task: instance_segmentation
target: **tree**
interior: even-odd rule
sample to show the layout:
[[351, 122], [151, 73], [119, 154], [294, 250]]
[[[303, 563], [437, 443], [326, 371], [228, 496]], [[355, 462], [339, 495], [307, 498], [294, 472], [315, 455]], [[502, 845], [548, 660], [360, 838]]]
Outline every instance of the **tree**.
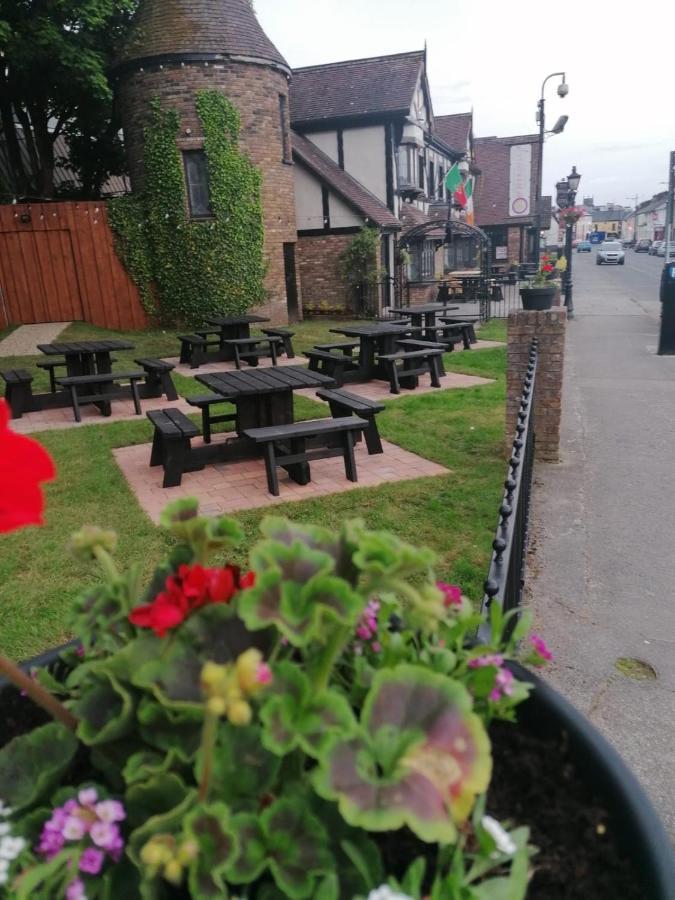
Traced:
[[55, 197], [54, 168], [61, 160], [55, 159], [55, 141], [62, 134], [69, 145], [69, 163], [79, 176], [81, 196], [97, 197], [108, 175], [124, 172], [123, 155], [107, 70], [139, 0], [0, 0], [0, 126], [14, 193], [23, 196], [50, 198]]

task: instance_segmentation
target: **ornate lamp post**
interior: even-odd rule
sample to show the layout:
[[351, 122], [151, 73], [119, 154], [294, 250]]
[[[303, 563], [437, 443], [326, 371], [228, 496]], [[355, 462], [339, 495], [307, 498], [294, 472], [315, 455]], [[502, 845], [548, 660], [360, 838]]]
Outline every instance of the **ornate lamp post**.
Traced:
[[[565, 225], [565, 254], [567, 266], [564, 278], [564, 287], [565, 305], [570, 319], [574, 319], [572, 268], [573, 257], [572, 248], [574, 229], [578, 216], [575, 210], [574, 213], [564, 217]], [[567, 177], [556, 184], [557, 196], [557, 204], [561, 210], [570, 210], [574, 207], [581, 176], [573, 165], [572, 171]]]
[[[557, 89], [558, 96], [564, 98], [569, 91], [569, 86], [566, 82], [566, 76], [564, 72], [556, 72], [547, 76], [542, 83], [541, 95], [537, 105], [536, 121], [539, 125], [539, 158], [537, 176], [537, 188], [535, 200], [537, 205], [535, 218], [536, 228], [534, 239], [534, 250], [535, 262], [539, 265], [539, 260], [541, 240], [541, 205], [543, 174], [543, 154], [545, 134], [545, 99], [544, 94], [546, 84], [550, 78], [561, 77], [561, 81]], [[558, 121], [550, 133], [561, 133], [565, 126], [568, 117], [563, 116]]]

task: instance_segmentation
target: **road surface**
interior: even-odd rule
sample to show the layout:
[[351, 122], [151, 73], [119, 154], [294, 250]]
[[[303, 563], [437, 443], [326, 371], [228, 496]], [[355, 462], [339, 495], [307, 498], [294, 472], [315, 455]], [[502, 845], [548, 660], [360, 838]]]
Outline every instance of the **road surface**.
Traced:
[[659, 314], [658, 289], [664, 260], [627, 250], [625, 266], [595, 266], [595, 254], [573, 254], [576, 318], [568, 324], [565, 363], [561, 464], [537, 466], [532, 518], [532, 561], [528, 589], [537, 627], [551, 642], [557, 659], [549, 674], [550, 680], [598, 726], [617, 747], [646, 787], [670, 831], [675, 835], [675, 357], [657, 357]]

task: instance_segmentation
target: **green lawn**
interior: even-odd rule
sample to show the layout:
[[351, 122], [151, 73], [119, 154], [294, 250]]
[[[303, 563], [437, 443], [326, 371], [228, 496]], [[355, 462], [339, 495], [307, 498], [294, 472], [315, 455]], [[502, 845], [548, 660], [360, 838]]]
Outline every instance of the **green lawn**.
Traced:
[[[505, 350], [501, 348], [473, 352], [455, 352], [445, 356], [446, 369], [494, 378], [494, 384], [476, 388], [429, 393], [390, 401], [378, 419], [383, 437], [449, 468], [451, 475], [352, 491], [334, 496], [275, 506], [274, 513], [332, 525], [342, 518], [360, 516], [372, 527], [389, 529], [414, 542], [431, 546], [439, 553], [439, 575], [462, 585], [472, 598], [480, 598], [504, 475], [503, 436], [504, 432]], [[113, 448], [150, 441], [150, 423], [140, 420], [41, 433], [37, 436], [55, 458], [59, 479], [47, 487], [47, 520], [45, 528], [27, 530], [0, 537], [0, 646], [12, 658], [24, 658], [68, 638], [67, 613], [73, 596], [91, 581], [92, 570], [74, 561], [65, 550], [70, 533], [86, 522], [117, 530], [119, 565], [139, 562], [148, 572], [167, 546], [167, 538], [145, 517], [112, 458]], [[175, 333], [154, 331], [129, 335], [137, 345], [132, 355], [176, 355]], [[298, 350], [329, 338], [330, 321], [316, 320], [296, 326]], [[251, 540], [267, 509], [256, 509], [236, 515]], [[296, 415], [302, 418], [325, 415], [325, 406], [301, 397], [296, 399]], [[76, 339], [113, 334], [78, 323], [69, 327], [66, 337]], [[495, 322], [483, 327], [480, 336], [495, 340], [504, 339], [504, 324]], [[179, 382], [181, 392], [190, 393], [199, 387], [188, 377]], [[2, 360], [1, 367], [17, 364]], [[32, 368], [35, 358], [24, 360]]]

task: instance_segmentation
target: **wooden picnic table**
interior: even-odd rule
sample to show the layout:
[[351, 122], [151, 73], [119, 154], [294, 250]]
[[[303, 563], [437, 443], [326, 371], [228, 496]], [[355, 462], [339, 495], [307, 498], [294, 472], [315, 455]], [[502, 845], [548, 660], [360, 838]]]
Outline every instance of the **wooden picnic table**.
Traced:
[[255, 324], [270, 322], [269, 318], [253, 314], [245, 314], [236, 316], [213, 316], [206, 318], [205, 323], [219, 330], [218, 336], [220, 341], [219, 354], [219, 361], [234, 359], [234, 353], [232, 347], [226, 345], [225, 341], [250, 338], [250, 325]]
[[359, 339], [360, 345], [359, 362], [358, 367], [349, 370], [345, 373], [344, 380], [351, 382], [359, 382], [368, 381], [378, 377], [388, 381], [387, 375], [377, 361], [376, 356], [380, 354], [386, 355], [394, 353], [398, 350], [396, 340], [410, 331], [410, 325], [396, 325], [385, 323], [365, 323], [357, 325], [332, 328], [331, 332]]
[[111, 353], [115, 351], [133, 349], [135, 344], [125, 340], [105, 340], [101, 341], [65, 342], [58, 342], [37, 345], [37, 349], [47, 356], [63, 356], [65, 359], [67, 375], [69, 377], [92, 374], [106, 374], [112, 371]]
[[[235, 405], [236, 414], [235, 429], [238, 437], [225, 443], [215, 443], [199, 449], [199, 453], [204, 455], [204, 462], [223, 462], [259, 456], [261, 450], [242, 434], [247, 429], [292, 424], [294, 420], [293, 391], [302, 389], [318, 387], [334, 387], [334, 379], [321, 373], [311, 371], [301, 366], [285, 366], [281, 367], [261, 367], [239, 371], [197, 375], [196, 380]], [[309, 468], [307, 463], [299, 463], [295, 473], [302, 480], [297, 483], [307, 484], [309, 478]]]
[[456, 305], [451, 306], [446, 303], [435, 302], [431, 303], [402, 307], [392, 307], [394, 313], [410, 317], [413, 328], [424, 328], [425, 334], [427, 331], [433, 333], [436, 327], [436, 318], [439, 313], [445, 313], [458, 310], [460, 307]]

